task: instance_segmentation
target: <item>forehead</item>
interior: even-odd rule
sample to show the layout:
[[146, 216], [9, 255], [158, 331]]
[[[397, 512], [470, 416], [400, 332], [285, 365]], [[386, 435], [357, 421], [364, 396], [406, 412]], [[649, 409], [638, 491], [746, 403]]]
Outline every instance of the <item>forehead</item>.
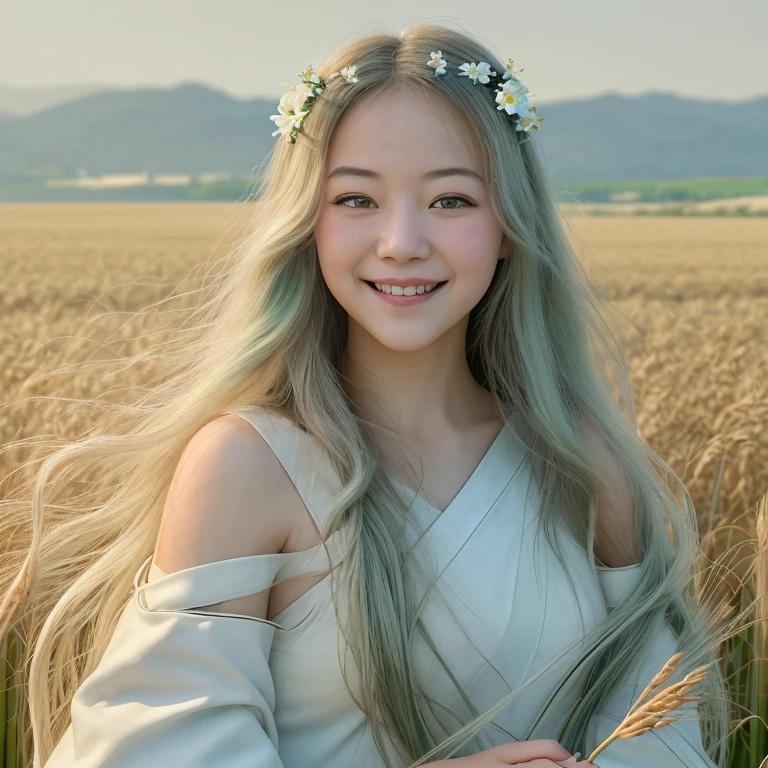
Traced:
[[335, 128], [329, 147], [328, 164], [329, 172], [340, 165], [352, 165], [375, 170], [383, 176], [396, 175], [420, 176], [433, 168], [453, 166], [468, 166], [483, 175], [479, 154], [468, 127], [457, 111], [437, 97], [431, 97], [412, 90], [391, 90], [386, 92], [365, 94], [354, 102], [346, 111]]

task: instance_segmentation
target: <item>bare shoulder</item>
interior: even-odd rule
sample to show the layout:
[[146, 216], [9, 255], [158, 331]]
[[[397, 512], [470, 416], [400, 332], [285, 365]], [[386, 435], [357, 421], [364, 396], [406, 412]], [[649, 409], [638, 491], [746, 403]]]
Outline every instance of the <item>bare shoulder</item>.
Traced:
[[194, 434], [181, 453], [166, 498], [155, 553], [155, 562], [167, 573], [216, 561], [245, 556], [280, 552], [291, 533], [291, 515], [286, 514], [285, 503], [297, 503], [293, 484], [269, 445], [256, 429], [239, 417], [227, 414], [211, 420]]

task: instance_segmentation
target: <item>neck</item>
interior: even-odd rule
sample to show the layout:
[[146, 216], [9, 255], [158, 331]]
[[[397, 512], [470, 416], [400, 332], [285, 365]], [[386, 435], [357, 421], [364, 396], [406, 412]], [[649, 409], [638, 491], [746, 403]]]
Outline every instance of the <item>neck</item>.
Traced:
[[427, 443], [434, 442], [436, 435], [455, 433], [500, 418], [491, 395], [476, 382], [467, 363], [465, 351], [467, 317], [433, 343], [417, 351], [398, 351], [384, 346], [361, 326], [350, 319], [346, 345], [342, 362], [342, 371], [350, 396], [362, 418], [374, 426], [382, 426]]

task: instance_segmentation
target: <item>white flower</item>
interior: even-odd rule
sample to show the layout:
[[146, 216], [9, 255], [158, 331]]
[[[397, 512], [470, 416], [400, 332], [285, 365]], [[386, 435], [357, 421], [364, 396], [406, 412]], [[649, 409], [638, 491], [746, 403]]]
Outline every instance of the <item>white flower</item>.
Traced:
[[537, 131], [544, 119], [543, 117], [538, 117], [536, 114], [536, 107], [531, 107], [528, 115], [522, 117], [518, 122], [516, 126], [516, 131], [523, 131], [527, 132], [531, 130]]
[[312, 96], [315, 89], [303, 83], [300, 83], [292, 87], [295, 92], [302, 94], [307, 97]]
[[302, 83], [295, 86], [284, 83], [279, 83], [287, 86], [291, 89], [283, 95], [279, 102], [278, 111], [282, 114], [295, 114], [301, 111], [308, 97], [312, 96], [313, 92], [309, 87]]
[[511, 94], [514, 93], [522, 95], [526, 95], [529, 93], [529, 89], [516, 77], [511, 77], [499, 86], [499, 89]]
[[318, 74], [314, 72], [311, 63], [305, 70], [300, 73], [300, 76], [304, 82], [308, 81], [316, 84], [320, 84], [320, 78]]
[[357, 65], [352, 65], [340, 69], [339, 71], [334, 72], [329, 75], [328, 80], [330, 80], [340, 76], [348, 83], [353, 83], [358, 82], [358, 78], [356, 76]]
[[461, 76], [467, 76], [472, 80], [475, 85], [478, 81], [484, 85], [490, 82], [489, 75], [496, 75], [497, 73], [491, 69], [491, 65], [486, 62], [481, 62], [477, 64], [473, 63], [465, 63], [460, 66], [457, 74]]
[[270, 135], [275, 136], [279, 133], [285, 135], [287, 141], [290, 141], [291, 134], [295, 126], [299, 126], [304, 117], [309, 113], [307, 112], [302, 112], [295, 115], [282, 114], [270, 116], [270, 120], [271, 118], [279, 128]]
[[293, 130], [294, 126], [299, 125], [301, 121], [309, 112], [301, 110], [308, 97], [313, 95], [311, 89], [302, 83], [296, 86], [285, 83], [279, 83], [287, 86], [291, 89], [284, 94], [280, 100], [278, 107], [279, 114], [269, 116], [279, 128], [270, 135], [275, 136], [279, 133], [285, 134], [290, 141], [290, 134]]
[[505, 109], [508, 114], [517, 114], [522, 117], [528, 115], [530, 109], [528, 99], [528, 88], [515, 79], [509, 79], [497, 89], [495, 100], [498, 105], [497, 110]]
[[300, 75], [304, 89], [305, 87], [307, 95], [318, 95], [323, 92], [322, 81], [319, 75], [313, 71], [312, 65], [309, 65]]
[[524, 68], [517, 70], [514, 69], [513, 60], [509, 57], [507, 64], [507, 66], [503, 74], [503, 79], [507, 80], [508, 79], [513, 77], [517, 79], [517, 75], [523, 72]]
[[[286, 83], [279, 83], [289, 88], [288, 92], [284, 94], [279, 103], [278, 108], [279, 114], [270, 116], [278, 127], [272, 134], [273, 137], [280, 133], [285, 135], [287, 141], [293, 144], [297, 133], [301, 130], [302, 122], [311, 110], [315, 98], [325, 91], [325, 81], [314, 71], [311, 63], [300, 75], [302, 82], [297, 85], [293, 85]], [[358, 65], [351, 65], [331, 74], [328, 79], [341, 76], [349, 83], [357, 82], [356, 71]]]
[[352, 65], [343, 68], [339, 70], [339, 74], [344, 78], [346, 82], [351, 83], [359, 82], [355, 74], [356, 73], [357, 65]]
[[438, 50], [439, 51], [431, 52], [431, 59], [426, 62], [428, 66], [435, 68], [435, 77], [446, 72], [445, 68], [447, 61], [442, 58], [442, 52]]

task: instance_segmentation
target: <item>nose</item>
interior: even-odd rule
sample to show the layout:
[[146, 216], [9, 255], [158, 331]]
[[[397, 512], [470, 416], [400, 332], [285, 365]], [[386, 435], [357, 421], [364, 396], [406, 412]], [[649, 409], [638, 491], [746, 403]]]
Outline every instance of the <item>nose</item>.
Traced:
[[392, 206], [386, 216], [382, 217], [382, 228], [377, 246], [377, 256], [381, 259], [391, 258], [400, 262], [404, 262], [412, 258], [425, 259], [430, 255], [430, 244], [426, 232], [426, 224], [424, 214], [413, 201], [401, 200]]

